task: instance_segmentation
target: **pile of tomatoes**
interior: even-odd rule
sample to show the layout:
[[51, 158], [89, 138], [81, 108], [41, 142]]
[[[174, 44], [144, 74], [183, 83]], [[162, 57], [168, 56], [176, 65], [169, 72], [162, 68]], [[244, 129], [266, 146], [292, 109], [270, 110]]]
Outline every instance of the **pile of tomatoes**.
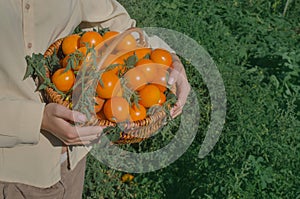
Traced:
[[[155, 49], [139, 46], [133, 35], [129, 34], [119, 40], [120, 42], [116, 45], [114, 50], [109, 54], [101, 67], [103, 71], [99, 76], [99, 80], [95, 90], [94, 103], [94, 109], [99, 119], [105, 119], [117, 123], [121, 122], [142, 120], [146, 118], [148, 110], [155, 106], [162, 106], [166, 101], [166, 93], [171, 92], [167, 87], [168, 76], [172, 66], [172, 57], [169, 51], [162, 49]], [[64, 38], [61, 45], [63, 56], [60, 60], [61, 68], [54, 71], [51, 77], [51, 81], [59, 91], [66, 93], [71, 93], [76, 80], [76, 75], [82, 67], [83, 61], [87, 56], [88, 48], [96, 46], [104, 42], [117, 37], [121, 33], [113, 31], [108, 31], [102, 34], [96, 31], [90, 31], [82, 34], [73, 34]]]

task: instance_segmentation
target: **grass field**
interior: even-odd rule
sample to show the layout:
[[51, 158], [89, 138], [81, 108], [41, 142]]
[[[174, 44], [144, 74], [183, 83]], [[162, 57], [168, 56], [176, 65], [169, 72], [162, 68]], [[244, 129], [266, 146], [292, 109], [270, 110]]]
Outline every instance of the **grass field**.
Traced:
[[[198, 153], [209, 123], [211, 107], [207, 88], [203, 81], [201, 76], [188, 61], [182, 60], [185, 65], [189, 81], [199, 100], [200, 120], [196, 138], [187, 151], [176, 161], [167, 167], [154, 172], [135, 174], [132, 181], [124, 183], [119, 179], [125, 173], [111, 169], [89, 156], [87, 165], [84, 194], [85, 199], [108, 198], [214, 198], [218, 199], [223, 198], [275, 198], [300, 199], [300, 45], [300, 2], [296, 0], [291, 1], [275, 0], [266, 1], [260, 0], [201, 0], [169, 0], [159, 1], [133, 0], [120, 2], [137, 21], [137, 27], [161, 27], [178, 31], [192, 38], [208, 51], [215, 62], [223, 79], [226, 91], [227, 101], [226, 121], [219, 141], [210, 153], [202, 159], [198, 158]], [[163, 136], [158, 136], [134, 148], [154, 150], [160, 147], [172, 138], [172, 134], [178, 126], [179, 117], [175, 123], [162, 131]]]

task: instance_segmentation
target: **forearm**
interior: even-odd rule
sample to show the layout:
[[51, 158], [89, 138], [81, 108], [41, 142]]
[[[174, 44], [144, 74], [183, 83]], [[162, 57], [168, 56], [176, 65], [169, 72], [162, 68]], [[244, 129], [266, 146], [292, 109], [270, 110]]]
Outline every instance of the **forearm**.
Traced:
[[[98, 27], [106, 28], [108, 27], [112, 30], [121, 32], [127, 29], [136, 25], [136, 21], [130, 17], [128, 13], [124, 7], [116, 1], [114, 0], [109, 0], [104, 3], [99, 4], [99, 3], [99, 1], [94, 1], [93, 3], [87, 4], [82, 1], [82, 9], [83, 21], [80, 25], [83, 29], [87, 28]], [[98, 8], [100, 4], [102, 6]]]

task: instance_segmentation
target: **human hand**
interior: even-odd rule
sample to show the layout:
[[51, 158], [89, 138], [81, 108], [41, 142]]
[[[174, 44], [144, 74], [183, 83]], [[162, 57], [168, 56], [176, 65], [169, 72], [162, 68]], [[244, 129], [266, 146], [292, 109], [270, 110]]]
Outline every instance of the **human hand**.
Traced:
[[72, 125], [72, 123], [77, 122], [82, 123], [86, 122], [87, 119], [84, 114], [76, 111], [73, 111], [61, 105], [54, 103], [50, 103], [45, 106], [42, 122], [41, 128], [51, 133], [58, 138], [67, 145], [75, 145], [90, 144], [94, 140], [100, 137], [101, 133], [103, 132], [103, 128], [99, 126], [91, 126], [81, 127]]
[[170, 113], [173, 118], [177, 117], [182, 111], [183, 107], [186, 103], [187, 97], [190, 91], [190, 85], [187, 79], [186, 73], [184, 67], [179, 58], [176, 54], [172, 53], [172, 57], [173, 61], [172, 66], [173, 68], [171, 72], [169, 77], [168, 84], [171, 85], [176, 84], [176, 94], [178, 98], [177, 102], [175, 104], [171, 110]]

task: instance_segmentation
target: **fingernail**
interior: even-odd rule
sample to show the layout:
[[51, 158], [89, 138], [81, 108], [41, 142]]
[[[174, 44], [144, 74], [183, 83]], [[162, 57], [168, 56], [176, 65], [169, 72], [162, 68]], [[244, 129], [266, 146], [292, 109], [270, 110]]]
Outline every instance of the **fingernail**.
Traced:
[[168, 84], [171, 85], [174, 83], [174, 78], [172, 77], [170, 77], [168, 81]]

